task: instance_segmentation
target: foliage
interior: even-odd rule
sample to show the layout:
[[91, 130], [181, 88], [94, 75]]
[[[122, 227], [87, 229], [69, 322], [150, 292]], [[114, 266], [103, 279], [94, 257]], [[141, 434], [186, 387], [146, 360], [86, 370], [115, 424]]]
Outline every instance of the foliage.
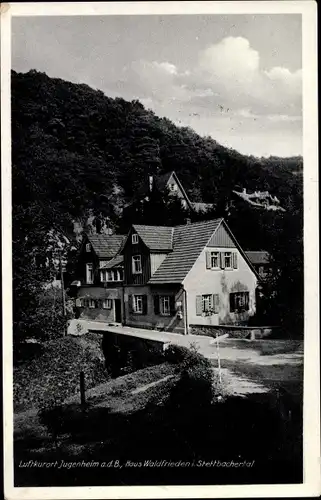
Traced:
[[[180, 379], [176, 385], [172, 390], [171, 399], [173, 405], [180, 411], [186, 411], [189, 407], [189, 413], [196, 411], [204, 411], [205, 408], [211, 406], [215, 396], [222, 393], [223, 389], [219, 384], [217, 375], [214, 372], [210, 361], [197, 351], [195, 347], [189, 348], [172, 344], [165, 350], [165, 359], [169, 362], [177, 364], [177, 371], [181, 374]], [[190, 404], [193, 400], [193, 410], [190, 409]]]
[[[57, 233], [67, 235], [72, 243], [64, 250], [68, 257], [75, 242], [74, 221], [79, 222], [84, 229], [89, 216], [103, 226], [108, 218], [110, 226], [124, 233], [132, 222], [154, 224], [182, 224], [190, 217], [192, 221], [224, 216], [244, 249], [271, 251], [275, 265], [282, 270], [273, 283], [273, 291], [278, 293], [279, 316], [290, 319], [298, 313], [303, 317], [302, 260], [302, 158], [258, 158], [242, 155], [236, 151], [222, 146], [210, 137], [201, 137], [188, 127], [177, 127], [168, 119], [158, 117], [136, 100], [129, 102], [120, 98], [112, 99], [86, 85], [50, 78], [45, 74], [32, 70], [25, 74], [12, 72], [12, 169], [13, 201], [13, 250], [14, 324], [15, 338], [22, 339], [27, 335], [39, 335], [41, 327], [33, 328], [33, 323], [41, 323], [36, 316], [39, 304], [39, 287], [52, 279], [53, 268], [40, 269], [31, 262], [31, 256], [37, 254], [45, 260], [49, 243], [48, 234], [53, 227]], [[154, 192], [149, 200], [134, 206], [127, 218], [121, 209], [133, 199], [148, 175], [161, 174], [172, 170], [176, 171], [192, 201], [201, 201], [213, 204], [213, 209], [206, 213], [192, 214], [181, 208], [179, 200]], [[238, 207], [230, 214], [226, 209], [232, 190], [238, 187], [250, 190], [267, 190], [278, 197], [286, 210], [284, 214]]]
[[79, 338], [69, 336], [46, 342], [46, 349], [31, 360], [27, 360], [14, 368], [14, 403], [15, 411], [22, 411], [33, 407], [44, 408], [58, 406], [68, 397], [79, 392], [79, 374], [82, 369], [85, 373], [85, 383], [87, 389], [107, 380], [107, 376], [99, 346], [99, 338], [93, 334], [88, 334]]

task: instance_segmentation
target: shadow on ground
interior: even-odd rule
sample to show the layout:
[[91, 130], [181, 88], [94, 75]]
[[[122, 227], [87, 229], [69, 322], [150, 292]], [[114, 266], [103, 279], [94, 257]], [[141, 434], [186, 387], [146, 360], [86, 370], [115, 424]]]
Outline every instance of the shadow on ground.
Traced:
[[[79, 405], [73, 404], [57, 408], [52, 412], [42, 414], [41, 420], [48, 432], [41, 438], [26, 437], [15, 442], [15, 486], [80, 486], [194, 484], [246, 484], [297, 483], [302, 482], [302, 406], [294, 401], [282, 414], [279, 400], [270, 394], [255, 394], [246, 398], [232, 397], [221, 403], [200, 406], [192, 401], [182, 403], [175, 391], [171, 391], [166, 401], [161, 403], [155, 400], [147, 404], [144, 409], [128, 414], [118, 413], [107, 407], [89, 407], [82, 409]], [[201, 461], [254, 462], [250, 467], [226, 467], [217, 465], [199, 466]], [[188, 465], [176, 467], [161, 467], [146, 465], [147, 460], [184, 461]], [[60, 467], [62, 461], [76, 463], [94, 461], [98, 466], [86, 467], [74, 466], [70, 469]], [[45, 461], [57, 464], [49, 467], [21, 467], [30, 460]], [[114, 467], [116, 460], [123, 467]], [[110, 462], [114, 461], [111, 467], [103, 467]]]

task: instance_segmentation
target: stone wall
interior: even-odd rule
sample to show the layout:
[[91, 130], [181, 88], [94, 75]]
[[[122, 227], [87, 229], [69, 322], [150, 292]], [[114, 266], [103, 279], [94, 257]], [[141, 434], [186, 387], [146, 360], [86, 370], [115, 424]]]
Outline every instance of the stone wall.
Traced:
[[250, 340], [269, 338], [285, 338], [284, 332], [278, 327], [267, 326], [257, 327], [250, 327], [223, 325], [190, 325], [190, 329], [189, 333], [196, 335], [204, 335], [214, 337], [223, 335], [228, 334], [229, 338], [244, 339], [252, 339]]

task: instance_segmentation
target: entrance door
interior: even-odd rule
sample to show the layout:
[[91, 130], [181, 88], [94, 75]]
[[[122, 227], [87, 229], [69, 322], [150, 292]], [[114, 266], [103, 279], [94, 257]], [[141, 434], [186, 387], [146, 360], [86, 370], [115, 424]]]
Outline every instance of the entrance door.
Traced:
[[114, 300], [115, 304], [115, 322], [121, 323], [121, 301], [120, 299], [116, 299]]

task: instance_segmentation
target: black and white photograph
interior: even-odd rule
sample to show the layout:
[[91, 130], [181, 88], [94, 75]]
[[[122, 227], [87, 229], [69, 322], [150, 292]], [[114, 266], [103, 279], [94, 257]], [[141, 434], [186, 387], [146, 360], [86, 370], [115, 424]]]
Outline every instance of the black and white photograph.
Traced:
[[111, 498], [108, 488], [114, 488], [114, 498], [131, 498], [130, 487], [159, 487], [158, 498], [180, 495], [173, 487], [187, 487], [181, 497], [217, 495], [215, 487], [238, 487], [239, 498], [248, 486], [247, 496], [308, 496], [320, 495], [318, 356], [318, 199], [316, 65], [316, 3], [315, 2], [243, 2], [214, 2], [170, 2], [7, 4], [2, 18], [4, 46], [1, 85], [4, 153], [2, 157], [4, 365], [6, 499]]

